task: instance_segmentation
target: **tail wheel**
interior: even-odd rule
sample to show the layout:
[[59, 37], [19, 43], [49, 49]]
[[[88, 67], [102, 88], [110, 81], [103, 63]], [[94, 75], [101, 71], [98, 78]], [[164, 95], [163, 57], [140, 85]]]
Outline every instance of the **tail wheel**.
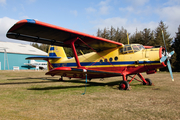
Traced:
[[59, 81], [63, 81], [63, 79], [62, 75], [60, 79], [59, 77]]
[[152, 85], [152, 81], [148, 78], [145, 79], [147, 83], [143, 82], [143, 85], [150, 85], [151, 86]]
[[126, 81], [122, 81], [119, 85], [119, 89], [122, 90], [127, 90], [129, 87], [129, 83]]

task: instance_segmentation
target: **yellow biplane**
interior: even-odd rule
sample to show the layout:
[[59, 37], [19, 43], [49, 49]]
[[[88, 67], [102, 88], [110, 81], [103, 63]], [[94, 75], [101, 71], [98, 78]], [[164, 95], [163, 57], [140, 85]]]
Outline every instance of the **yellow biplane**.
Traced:
[[[68, 29], [53, 25], [42, 22], [32, 19], [26, 19], [18, 22], [13, 26], [9, 30], [6, 36], [9, 38], [26, 41], [47, 44], [51, 45], [49, 48], [49, 52], [47, 57], [31, 57], [26, 59], [45, 59], [48, 63], [48, 71], [45, 75], [52, 75], [50, 76], [61, 75], [61, 81], [63, 77], [76, 78], [86, 78], [90, 80], [94, 78], [103, 78], [117, 76], [122, 76], [124, 80], [120, 82], [119, 89], [124, 90], [128, 89], [130, 84], [132, 80], [134, 80], [137, 74], [141, 80], [135, 79], [141, 82], [145, 85], [152, 85], [151, 80], [142, 76], [141, 72], [146, 72], [147, 74], [151, 74], [156, 73], [157, 69], [168, 66], [172, 79], [173, 80], [173, 76], [169, 59], [170, 59], [174, 52], [168, 53], [166, 47], [156, 46], [145, 46], [138, 44], [129, 44], [125, 45], [121, 43], [102, 38]], [[68, 58], [65, 53], [63, 47], [67, 47], [71, 48], [73, 53], [74, 57]], [[94, 52], [87, 53], [78, 56], [77, 49], [90, 49]], [[127, 81], [127, 76], [134, 75], [130, 81]]]

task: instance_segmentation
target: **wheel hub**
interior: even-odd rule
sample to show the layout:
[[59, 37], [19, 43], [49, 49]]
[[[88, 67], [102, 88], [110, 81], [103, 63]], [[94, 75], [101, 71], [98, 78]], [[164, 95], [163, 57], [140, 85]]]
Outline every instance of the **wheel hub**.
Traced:
[[122, 84], [121, 87], [123, 89], [125, 89], [126, 85], [124, 84]]

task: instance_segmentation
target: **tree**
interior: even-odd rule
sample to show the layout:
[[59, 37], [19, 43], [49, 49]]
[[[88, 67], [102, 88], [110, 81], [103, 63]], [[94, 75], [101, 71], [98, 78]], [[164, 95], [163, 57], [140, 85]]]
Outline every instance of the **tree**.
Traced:
[[50, 45], [42, 44], [39, 46], [39, 50], [40, 49], [43, 51], [48, 52], [49, 46]]
[[142, 44], [145, 45], [150, 46], [151, 45], [151, 41], [155, 40], [154, 39], [154, 36], [153, 31], [150, 30], [150, 27], [149, 29], [145, 28], [141, 33], [142, 33], [142, 37], [143, 41]]
[[29, 44], [32, 45], [34, 47], [39, 49], [39, 45], [36, 43], [31, 43], [33, 44]]
[[[121, 27], [121, 28], [118, 33], [117, 35], [118, 35], [116, 39], [118, 43], [119, 42], [125, 44], [129, 43], [128, 42], [127, 39], [127, 30], [123, 28], [125, 27]], [[131, 34], [129, 33], [128, 33], [129, 36]]]
[[175, 54], [173, 55], [175, 60], [174, 60], [173, 64], [174, 68], [174, 71], [176, 71], [180, 72], [180, 25], [178, 28], [178, 32], [176, 34], [175, 40], [173, 44], [172, 43], [172, 47], [175, 51]]
[[140, 31], [138, 32], [136, 28], [136, 31], [130, 38], [131, 43], [135, 43], [142, 44], [144, 43], [143, 38], [142, 32]]
[[42, 44], [32, 43], [29, 45], [33, 45], [32, 46], [41, 50], [45, 52], [48, 52], [49, 46], [50, 45]]
[[156, 28], [155, 33], [155, 38], [153, 42], [153, 44], [154, 46], [159, 45], [164, 47], [164, 44], [162, 34], [162, 30], [164, 34], [164, 39], [166, 43], [167, 52], [168, 51], [172, 50], [171, 47], [172, 38], [170, 38], [170, 34], [167, 32], [167, 28], [169, 28], [162, 22], [164, 21], [160, 21], [159, 26]]
[[119, 27], [118, 26], [116, 30], [112, 25], [110, 29], [110, 30], [106, 28], [105, 28], [102, 30], [98, 29], [97, 36], [100, 37], [108, 39], [115, 41], [120, 42], [124, 44], [127, 44], [127, 30], [122, 27], [120, 31]]
[[111, 28], [109, 32], [110, 32], [109, 35], [109, 39], [115, 41], [115, 34], [116, 32], [115, 27], [114, 29], [112, 25]]
[[98, 27], [97, 36], [97, 37], [101, 37], [102, 32]]
[[149, 30], [151, 29], [149, 28], [150, 29], [146, 28], [142, 31], [137, 31], [137, 28], [135, 34], [133, 34], [130, 38], [131, 43], [136, 43], [144, 45], [151, 46], [153, 45], [152, 42], [154, 39], [154, 35], [153, 31]]

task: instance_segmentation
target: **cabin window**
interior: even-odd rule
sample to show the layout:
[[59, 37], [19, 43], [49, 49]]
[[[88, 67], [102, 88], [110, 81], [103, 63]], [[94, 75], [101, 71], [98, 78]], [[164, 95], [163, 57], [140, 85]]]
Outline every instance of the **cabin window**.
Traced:
[[104, 63], [103, 62], [102, 58], [100, 61], [100, 64]]
[[127, 49], [128, 51], [133, 49], [131, 47], [130, 45], [128, 48], [127, 46]]
[[109, 61], [106, 59], [104, 59], [105, 64], [107, 62]]
[[123, 48], [121, 48], [119, 49], [120, 53], [123, 53]]
[[112, 62], [113, 60], [113, 58], [109, 58], [109, 61]]
[[129, 53], [133, 53], [132, 47], [129, 45], [125, 45], [123, 51], [124, 49], [123, 53], [125, 54]]
[[126, 47], [124, 47], [123, 52], [124, 52], [128, 51], [126, 49]]
[[118, 59], [117, 55], [114, 59], [116, 62]]

